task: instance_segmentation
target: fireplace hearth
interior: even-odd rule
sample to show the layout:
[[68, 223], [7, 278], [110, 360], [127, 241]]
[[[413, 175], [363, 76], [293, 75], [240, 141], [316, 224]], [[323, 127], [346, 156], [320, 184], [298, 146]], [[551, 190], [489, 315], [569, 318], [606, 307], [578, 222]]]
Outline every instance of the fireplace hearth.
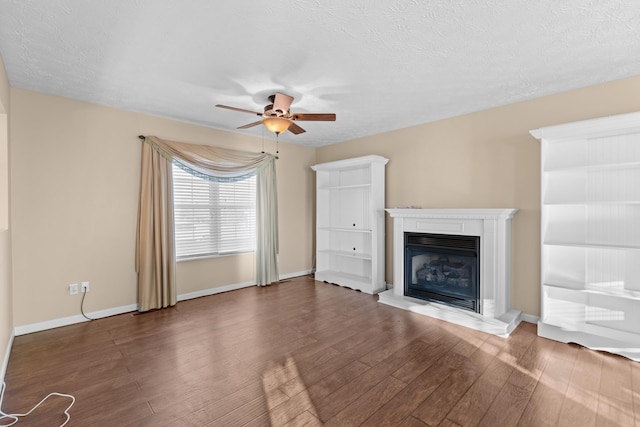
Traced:
[[479, 275], [479, 254], [480, 240], [478, 236], [459, 236], [453, 235], [407, 232], [405, 236], [405, 295], [429, 301], [434, 301], [480, 313]]

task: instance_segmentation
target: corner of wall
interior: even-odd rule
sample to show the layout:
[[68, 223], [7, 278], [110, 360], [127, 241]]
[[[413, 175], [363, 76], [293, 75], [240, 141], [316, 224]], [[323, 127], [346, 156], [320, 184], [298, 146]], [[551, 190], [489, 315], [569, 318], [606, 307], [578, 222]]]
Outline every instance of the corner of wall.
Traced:
[[0, 56], [0, 354], [4, 355], [0, 369], [0, 379], [4, 380], [4, 376], [6, 371], [14, 337], [13, 318], [12, 265], [10, 229], [10, 187], [9, 174], [10, 170], [9, 159], [9, 125], [10, 103], [10, 87], [2, 58]]
[[0, 365], [0, 382], [4, 382], [5, 376], [7, 369], [10, 355], [15, 335], [14, 331], [12, 331], [9, 337], [6, 348], [4, 356], [2, 363], [2, 365]]

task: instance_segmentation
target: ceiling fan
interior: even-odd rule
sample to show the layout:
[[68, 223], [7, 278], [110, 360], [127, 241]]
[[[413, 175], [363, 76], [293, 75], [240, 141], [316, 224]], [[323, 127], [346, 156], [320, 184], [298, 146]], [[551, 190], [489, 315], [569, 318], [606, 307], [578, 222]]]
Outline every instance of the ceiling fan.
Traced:
[[240, 108], [217, 104], [216, 107], [254, 114], [263, 118], [261, 120], [238, 127], [237, 129], [247, 129], [262, 124], [270, 131], [278, 135], [287, 130], [296, 135], [306, 131], [294, 122], [297, 121], [336, 121], [336, 114], [332, 113], [291, 113], [289, 109], [294, 98], [282, 93], [277, 93], [274, 95], [269, 95], [270, 104], [266, 105], [262, 113]]

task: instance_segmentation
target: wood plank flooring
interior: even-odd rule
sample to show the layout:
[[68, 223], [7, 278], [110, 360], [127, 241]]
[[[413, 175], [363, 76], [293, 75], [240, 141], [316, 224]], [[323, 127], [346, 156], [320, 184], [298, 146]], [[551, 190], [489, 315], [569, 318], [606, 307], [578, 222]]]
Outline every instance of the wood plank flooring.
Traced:
[[[175, 308], [138, 315], [126, 314], [15, 338], [5, 379], [7, 387], [2, 408], [5, 412], [25, 412], [51, 391], [73, 394], [77, 400], [71, 411], [70, 426], [427, 426], [627, 426], [640, 424], [640, 365], [623, 358], [537, 337], [535, 325], [522, 323], [508, 340], [377, 303], [377, 297], [313, 280], [309, 275], [264, 288], [253, 287], [178, 303]], [[17, 425], [56, 426], [62, 422], [66, 399], [55, 397]]]

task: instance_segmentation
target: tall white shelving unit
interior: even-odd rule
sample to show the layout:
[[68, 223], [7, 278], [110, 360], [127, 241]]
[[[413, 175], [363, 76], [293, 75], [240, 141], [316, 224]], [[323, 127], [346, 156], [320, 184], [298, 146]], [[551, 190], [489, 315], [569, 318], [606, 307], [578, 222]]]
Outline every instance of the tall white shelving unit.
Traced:
[[541, 267], [542, 293], [541, 316], [538, 326], [538, 335], [564, 342], [574, 342], [590, 348], [606, 350], [640, 361], [640, 112], [538, 129], [530, 133], [541, 140], [542, 180], [541, 232]]
[[315, 165], [311, 167], [316, 173], [316, 280], [328, 282], [355, 289], [372, 294], [386, 289], [384, 273], [385, 262], [384, 235], [385, 226], [384, 219], [385, 166], [389, 159], [375, 155], [365, 156]]

